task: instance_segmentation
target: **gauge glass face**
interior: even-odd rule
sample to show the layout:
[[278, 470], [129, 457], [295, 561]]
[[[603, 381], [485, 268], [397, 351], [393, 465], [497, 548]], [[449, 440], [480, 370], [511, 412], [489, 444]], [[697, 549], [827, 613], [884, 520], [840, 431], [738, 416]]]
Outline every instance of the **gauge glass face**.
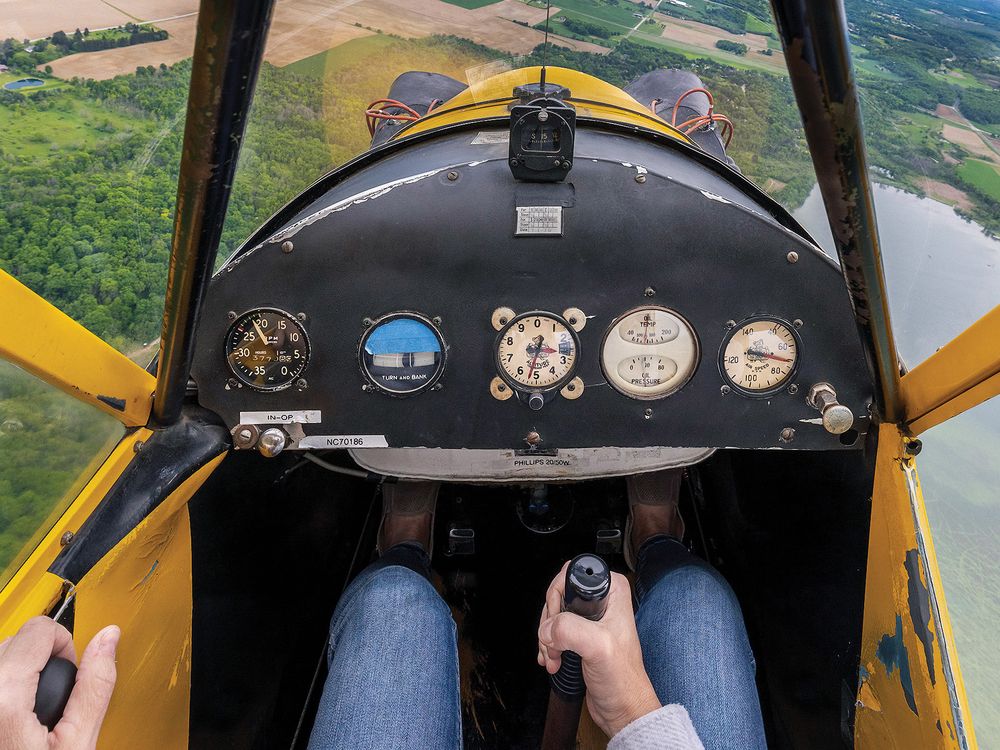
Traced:
[[726, 377], [734, 387], [743, 392], [758, 395], [773, 392], [784, 387], [794, 373], [798, 359], [798, 341], [790, 326], [780, 321], [772, 319], [759, 319], [744, 322], [735, 327], [723, 346], [721, 365]]
[[249, 311], [238, 318], [229, 329], [226, 341], [226, 360], [233, 374], [243, 383], [256, 390], [265, 391], [280, 390], [289, 386], [301, 375], [309, 360], [310, 350], [306, 334], [300, 323], [290, 315], [279, 310], [263, 308]]
[[577, 340], [569, 325], [557, 316], [547, 313], [529, 313], [513, 319], [498, 337], [497, 360], [502, 375], [514, 385], [530, 389], [546, 390], [557, 388], [573, 377], [577, 356]]
[[444, 367], [444, 345], [442, 336], [428, 320], [414, 314], [399, 313], [384, 317], [375, 323], [362, 339], [360, 357], [362, 370], [367, 379], [381, 391], [398, 396], [412, 395], [431, 387], [440, 376]]
[[617, 390], [627, 396], [644, 400], [662, 398], [680, 389], [693, 375], [699, 361], [699, 347], [693, 328], [681, 315], [666, 308], [648, 306], [626, 313], [612, 325], [605, 337], [602, 349], [602, 366], [609, 383]]

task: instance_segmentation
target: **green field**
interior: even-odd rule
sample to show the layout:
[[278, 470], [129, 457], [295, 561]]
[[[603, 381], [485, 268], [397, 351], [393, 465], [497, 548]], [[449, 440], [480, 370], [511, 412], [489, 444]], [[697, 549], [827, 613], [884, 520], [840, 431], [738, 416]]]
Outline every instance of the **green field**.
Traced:
[[287, 71], [300, 75], [323, 77], [331, 74], [362, 59], [369, 59], [381, 52], [388, 50], [398, 43], [398, 39], [380, 34], [353, 39], [327, 51], [300, 60], [283, 67]]
[[445, 2], [467, 9], [476, 9], [499, 2], [501, 0], [444, 0]]
[[[786, 75], [785, 67], [778, 67], [763, 61], [770, 58], [764, 58], [759, 54], [751, 52], [744, 56], [738, 56], [715, 49], [711, 50], [696, 46], [684, 44], [658, 36], [652, 36], [638, 32], [629, 37], [629, 41], [646, 46], [668, 50], [691, 60], [702, 59], [709, 59], [737, 69], [761, 71], [776, 75]], [[760, 63], [754, 58], [761, 58]]]
[[994, 165], [980, 160], [971, 159], [964, 162], [958, 169], [959, 175], [995, 200], [1000, 201], [1000, 172]]
[[939, 80], [964, 88], [973, 88], [988, 89], [988, 87], [972, 76], [959, 69], [951, 69], [944, 73], [936, 71], [930, 71], [930, 75]]
[[136, 133], [151, 137], [154, 128], [149, 121], [129, 117], [118, 110], [106, 107], [95, 101], [87, 101], [67, 91], [64, 95], [57, 96], [42, 103], [47, 108], [43, 109], [0, 106], [0, 149], [6, 153], [24, 157], [41, 158], [82, 150], [93, 151], [111, 140], [122, 140]]
[[618, 28], [626, 31], [631, 29], [640, 20], [633, 14], [637, 13], [648, 14], [648, 10], [638, 5], [623, 1], [618, 4], [609, 3], [604, 0], [561, 0], [555, 4], [559, 9], [559, 14], [552, 15], [564, 15], [567, 10], [590, 22], [605, 22], [613, 28]]
[[746, 24], [746, 32], [767, 35], [774, 37], [777, 33], [773, 23], [764, 21], [751, 14], [748, 14]]

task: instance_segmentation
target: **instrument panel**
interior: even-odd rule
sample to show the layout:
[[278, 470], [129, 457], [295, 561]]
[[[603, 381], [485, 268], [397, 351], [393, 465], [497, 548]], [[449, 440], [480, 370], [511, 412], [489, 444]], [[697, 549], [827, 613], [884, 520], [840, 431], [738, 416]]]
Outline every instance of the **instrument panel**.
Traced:
[[[594, 457], [641, 449], [779, 448], [836, 450], [853, 448], [867, 429], [871, 387], [840, 270], [782, 217], [706, 166], [641, 140], [581, 128], [571, 182], [542, 185], [512, 181], [503, 149], [474, 133], [456, 133], [407, 148], [407, 158], [381, 159], [330, 176], [325, 191], [290, 211], [279, 230], [254, 238], [214, 277], [199, 329], [193, 373], [200, 403], [223, 416], [239, 449], [254, 447], [263, 432], [276, 427], [289, 449], [386, 448], [506, 451], [504, 461], [539, 455], [554, 465], [570, 449], [594, 449]], [[856, 417], [845, 434], [831, 434], [808, 399], [814, 386], [827, 384]], [[542, 217], [526, 233], [522, 216]]]

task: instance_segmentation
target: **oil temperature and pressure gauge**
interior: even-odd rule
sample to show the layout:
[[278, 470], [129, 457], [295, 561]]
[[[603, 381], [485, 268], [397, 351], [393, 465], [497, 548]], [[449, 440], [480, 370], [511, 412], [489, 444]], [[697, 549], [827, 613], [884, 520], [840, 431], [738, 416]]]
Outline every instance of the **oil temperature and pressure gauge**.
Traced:
[[256, 391], [279, 391], [292, 385], [299, 378], [309, 361], [310, 345], [305, 330], [296, 318], [281, 310], [273, 308], [256, 308], [236, 318], [227, 334], [225, 345], [226, 360], [232, 372], [240, 382]]
[[699, 359], [699, 345], [693, 329], [687, 321], [676, 312], [660, 306], [647, 306], [627, 312], [613, 323], [604, 338], [601, 360], [605, 376], [612, 387], [628, 397], [645, 400], [664, 398], [684, 386], [693, 374]]
[[723, 343], [720, 353], [720, 369], [726, 382], [741, 394], [749, 396], [766, 396], [776, 393], [788, 385], [796, 371], [799, 359], [800, 341], [794, 326], [778, 319], [767, 317], [753, 317], [743, 321], [732, 329]]

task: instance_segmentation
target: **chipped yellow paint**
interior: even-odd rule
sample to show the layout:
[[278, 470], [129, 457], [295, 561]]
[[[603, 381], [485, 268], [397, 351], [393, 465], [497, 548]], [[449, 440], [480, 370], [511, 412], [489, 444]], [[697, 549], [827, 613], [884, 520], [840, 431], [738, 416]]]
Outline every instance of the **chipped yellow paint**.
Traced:
[[[9, 275], [0, 268], [0, 298], [4, 305], [4, 325], [0, 327], [0, 358], [8, 360], [60, 390], [113, 416], [127, 426], [139, 426], [147, 424], [155, 382], [153, 376]], [[122, 400], [124, 409], [119, 410], [100, 400], [98, 396]]]
[[13, 634], [26, 620], [49, 611], [52, 605], [61, 595], [63, 579], [46, 572], [61, 549], [60, 539], [66, 531], [76, 532], [101, 501], [135, 455], [135, 442], [147, 440], [152, 434], [148, 429], [139, 429], [125, 436], [94, 474], [74, 500], [0, 592], [0, 640]]
[[114, 622], [123, 629], [117, 657], [118, 681], [99, 742], [100, 749], [146, 747], [164, 750], [187, 748], [190, 699], [192, 594], [191, 536], [187, 502], [226, 455], [221, 453], [192, 475], [98, 562], [81, 580], [77, 587], [74, 638], [78, 652], [103, 627]]
[[[557, 67], [547, 67], [547, 83], [567, 87], [572, 92], [569, 101], [576, 107], [577, 116], [591, 118], [640, 127], [658, 132], [685, 143], [691, 143], [690, 139], [650, 110], [647, 103], [639, 102], [619, 88], [597, 78], [574, 70]], [[488, 118], [509, 117], [514, 87], [539, 82], [541, 67], [528, 67], [501, 73], [471, 85], [428, 115], [405, 127], [394, 136], [393, 140], [447, 126]]]
[[[913, 458], [904, 451], [908, 441], [893, 424], [880, 425], [873, 493], [861, 655], [861, 683], [858, 687], [854, 744], [862, 750], [926, 748], [977, 748], [937, 562]], [[907, 552], [918, 554], [920, 585], [929, 589], [931, 653], [935, 678], [933, 682], [924, 646], [917, 633], [911, 613], [911, 595], [905, 563]], [[901, 634], [902, 651], [894, 662], [889, 646], [897, 632]], [[912, 708], [908, 702], [903, 677], [907, 669], [912, 683]]]

